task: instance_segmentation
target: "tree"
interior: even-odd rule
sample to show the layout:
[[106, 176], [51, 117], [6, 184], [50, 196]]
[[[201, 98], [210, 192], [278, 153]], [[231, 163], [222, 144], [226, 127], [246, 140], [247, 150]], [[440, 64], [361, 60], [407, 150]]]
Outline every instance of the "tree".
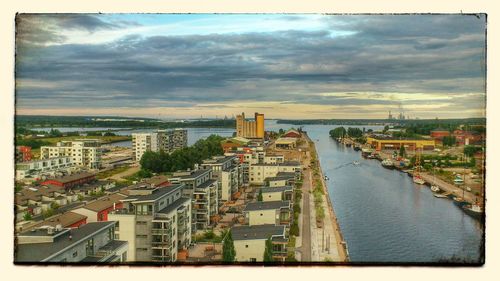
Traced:
[[389, 126], [387, 125], [385, 125], [383, 131], [384, 134], [389, 130]]
[[452, 136], [444, 136], [442, 142], [444, 146], [454, 146], [456, 143], [456, 138]]
[[344, 137], [347, 133], [346, 129], [343, 127], [338, 127], [329, 131], [330, 136], [333, 138], [339, 138]]
[[32, 216], [30, 212], [26, 212], [23, 217], [25, 221], [29, 221], [32, 220]]
[[406, 153], [404, 145], [402, 145], [400, 146], [399, 155], [401, 157], [405, 157]]
[[235, 260], [236, 252], [234, 246], [234, 240], [233, 242], [231, 231], [229, 231], [226, 236], [223, 243], [223, 261], [226, 262], [234, 262]]
[[263, 261], [266, 262], [272, 262], [274, 261], [273, 256], [273, 247], [271, 237], [269, 237], [266, 241], [265, 245], [265, 249], [263, 257]]
[[262, 188], [259, 188], [259, 192], [258, 195], [257, 200], [261, 202], [262, 200], [263, 202], [263, 199]]
[[476, 153], [476, 152], [481, 150], [481, 147], [474, 146], [468, 145], [464, 147], [463, 152], [466, 156], [471, 157]]

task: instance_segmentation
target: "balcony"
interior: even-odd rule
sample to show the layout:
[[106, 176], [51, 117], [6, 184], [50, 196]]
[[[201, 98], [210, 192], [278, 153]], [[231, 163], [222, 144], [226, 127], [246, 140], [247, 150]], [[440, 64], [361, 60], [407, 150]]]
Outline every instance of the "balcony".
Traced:
[[172, 233], [172, 229], [171, 228], [168, 228], [164, 229], [151, 229], [151, 234], [154, 235], [170, 235]]
[[172, 242], [169, 238], [167, 241], [153, 241], [151, 242], [152, 248], [170, 249], [172, 248]]

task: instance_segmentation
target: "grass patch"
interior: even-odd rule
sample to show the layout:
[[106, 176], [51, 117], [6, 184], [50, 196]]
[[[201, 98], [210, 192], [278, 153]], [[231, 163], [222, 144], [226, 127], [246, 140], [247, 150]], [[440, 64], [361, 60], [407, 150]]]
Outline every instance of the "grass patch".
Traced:
[[102, 179], [110, 177], [117, 174], [121, 173], [131, 168], [128, 166], [121, 166], [123, 167], [118, 167], [113, 169], [102, 172], [99, 172], [96, 176], [97, 179]]

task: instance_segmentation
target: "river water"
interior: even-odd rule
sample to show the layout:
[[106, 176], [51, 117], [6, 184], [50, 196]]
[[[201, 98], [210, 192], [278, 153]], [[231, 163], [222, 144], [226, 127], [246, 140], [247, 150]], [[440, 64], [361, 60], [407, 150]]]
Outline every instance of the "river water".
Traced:
[[[344, 238], [347, 242], [351, 261], [356, 262], [387, 262], [391, 263], [410, 262], [425, 263], [452, 260], [456, 261], [477, 262], [481, 259], [482, 226], [454, 205], [451, 200], [435, 198], [428, 187], [415, 185], [410, 177], [400, 171], [384, 169], [377, 160], [363, 159], [360, 153], [338, 144], [329, 137], [329, 131], [338, 126], [316, 125], [307, 125], [302, 127], [315, 142], [323, 172], [331, 179], [327, 183], [329, 192]], [[188, 128], [188, 144], [192, 145], [199, 139], [215, 134], [227, 137], [233, 135], [234, 129]], [[269, 119], [266, 123], [266, 130], [289, 129], [293, 125], [279, 124]], [[146, 132], [151, 130], [125, 130], [114, 132], [120, 135], [129, 135], [133, 132]], [[350, 126], [369, 129], [381, 129], [376, 126]], [[130, 146], [132, 142], [126, 141], [113, 145]], [[352, 165], [355, 160], [360, 161], [360, 165]]]

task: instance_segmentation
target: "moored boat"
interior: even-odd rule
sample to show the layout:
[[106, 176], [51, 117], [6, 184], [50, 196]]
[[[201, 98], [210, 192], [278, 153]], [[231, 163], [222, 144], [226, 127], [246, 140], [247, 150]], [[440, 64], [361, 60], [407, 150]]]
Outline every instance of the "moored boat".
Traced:
[[433, 196], [437, 198], [446, 198], [448, 197], [444, 194], [438, 193], [433, 193]]
[[388, 159], [386, 159], [381, 162], [382, 166], [389, 169], [393, 169], [394, 168], [394, 164], [393, 164], [392, 160]]
[[413, 182], [417, 184], [422, 185], [426, 183], [424, 179], [420, 176], [418, 175], [414, 175], [413, 180]]
[[431, 185], [430, 190], [431, 188], [431, 191], [435, 192], [439, 192], [440, 191], [439, 187], [435, 185]]
[[483, 219], [484, 212], [482, 207], [476, 204], [469, 204], [471, 205], [466, 205], [462, 206], [462, 208], [466, 214], [467, 214], [476, 219], [481, 220]]

